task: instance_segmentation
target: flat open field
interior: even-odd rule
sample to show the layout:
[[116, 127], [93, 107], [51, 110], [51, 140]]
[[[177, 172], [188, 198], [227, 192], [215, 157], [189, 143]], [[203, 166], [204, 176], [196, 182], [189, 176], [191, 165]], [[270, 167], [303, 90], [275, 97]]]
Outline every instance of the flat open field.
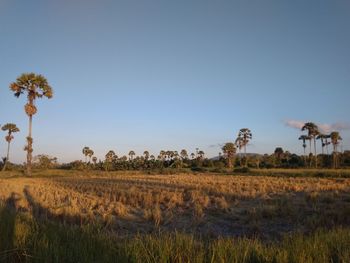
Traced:
[[[341, 229], [346, 232], [350, 225], [350, 178], [315, 178], [254, 176], [244, 175], [230, 176], [202, 174], [154, 175], [124, 173], [97, 173], [71, 172], [66, 174], [57, 170], [57, 176], [31, 178], [3, 176], [0, 180], [0, 201], [3, 214], [12, 211], [18, 215], [28, 218], [36, 224], [52, 224], [80, 229], [93, 225], [103, 230], [103, 235], [120, 240], [136, 238], [149, 235], [171, 235], [179, 233], [206, 240], [216, 240], [222, 238], [247, 238], [267, 244], [273, 242], [277, 243], [289, 235], [301, 234], [306, 236], [312, 235], [321, 229]], [[16, 237], [16, 219], [14, 219], [12, 231], [2, 225], [1, 231], [6, 231], [12, 240], [11, 249], [26, 242], [26, 234], [20, 234], [21, 240]], [[349, 248], [344, 252], [347, 258], [350, 254]], [[0, 242], [0, 260], [3, 248]], [[21, 255], [17, 256], [23, 260], [23, 249]], [[34, 260], [25, 256], [24, 260]], [[55, 172], [50, 171], [54, 176]]]

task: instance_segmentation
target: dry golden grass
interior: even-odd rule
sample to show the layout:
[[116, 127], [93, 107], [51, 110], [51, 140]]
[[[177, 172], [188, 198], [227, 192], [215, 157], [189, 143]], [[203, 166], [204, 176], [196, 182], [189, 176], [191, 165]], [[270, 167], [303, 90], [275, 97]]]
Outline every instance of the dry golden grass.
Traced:
[[130, 235], [138, 232], [147, 233], [155, 230], [168, 231], [176, 230], [205, 235], [216, 236], [256, 235], [267, 239], [279, 237], [282, 233], [298, 231], [307, 232], [321, 227], [350, 226], [350, 179], [334, 178], [271, 177], [263, 176], [224, 176], [204, 174], [152, 175], [144, 175], [136, 173], [91, 173], [87, 176], [84, 172], [66, 173], [60, 171], [59, 176], [39, 178], [10, 178], [0, 179], [0, 199], [3, 203], [12, 198], [18, 210], [27, 211], [38, 218], [63, 221], [69, 224], [83, 224], [95, 222], [105, 224], [106, 228], [121, 235]]

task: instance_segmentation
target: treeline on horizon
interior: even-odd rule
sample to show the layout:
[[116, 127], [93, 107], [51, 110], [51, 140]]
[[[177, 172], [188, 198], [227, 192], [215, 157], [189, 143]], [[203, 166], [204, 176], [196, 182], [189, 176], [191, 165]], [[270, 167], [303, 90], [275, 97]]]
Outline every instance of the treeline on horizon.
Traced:
[[[288, 151], [284, 151], [281, 147], [277, 147], [274, 153], [261, 155], [257, 154], [248, 154], [245, 156], [242, 154], [236, 154], [230, 161], [232, 166], [229, 169], [228, 158], [222, 154], [215, 158], [207, 158], [203, 155], [197, 154], [193, 157], [179, 154], [177, 151], [161, 151], [157, 157], [150, 155], [145, 151], [143, 155], [139, 156], [133, 154], [128, 156], [124, 155], [120, 157], [111, 150], [106, 154], [107, 158], [104, 160], [99, 160], [94, 156], [91, 157], [87, 156], [87, 161], [77, 160], [67, 163], [58, 163], [57, 158], [46, 155], [39, 155], [34, 157], [33, 168], [40, 169], [57, 169], [80, 170], [120, 171], [126, 170], [133, 171], [141, 170], [146, 171], [169, 169], [180, 172], [186, 169], [201, 172], [227, 172], [236, 171], [241, 172], [248, 171], [249, 168], [259, 168], [263, 169], [276, 168], [309, 168], [310, 163], [314, 163], [313, 155], [307, 156], [292, 154]], [[318, 168], [333, 168], [333, 155], [320, 154], [317, 156], [318, 164]], [[339, 168], [343, 168], [350, 167], [350, 151], [345, 151], [342, 153], [338, 153], [339, 163]], [[6, 170], [16, 170], [25, 168], [25, 164], [21, 165], [8, 163]], [[0, 162], [0, 167], [3, 168], [3, 162]]]
[[[146, 170], [170, 168], [190, 168], [195, 171], [203, 171], [210, 170], [220, 172], [240, 168], [246, 169], [251, 168], [299, 168], [303, 167], [326, 168], [338, 168], [350, 166], [350, 151], [346, 151], [342, 153], [338, 151], [338, 145], [342, 139], [338, 131], [334, 131], [329, 134], [322, 134], [316, 124], [309, 122], [305, 123], [301, 130], [308, 133], [302, 134], [298, 139], [302, 141], [302, 146], [304, 151], [303, 155], [292, 154], [288, 151], [284, 151], [282, 147], [277, 147], [273, 153], [264, 155], [254, 154], [248, 155], [246, 150], [249, 143], [252, 139], [252, 133], [249, 128], [243, 128], [239, 130], [238, 135], [234, 142], [229, 142], [225, 143], [218, 157], [210, 159], [205, 157], [205, 153], [197, 148], [195, 153], [189, 153], [184, 149], [180, 151], [160, 151], [159, 155], [155, 156], [150, 154], [146, 149], [141, 156], [136, 156], [135, 152], [131, 150], [128, 155], [120, 157], [112, 150], [108, 151], [104, 160], [99, 160], [94, 155], [94, 151], [87, 146], [83, 148], [82, 152], [85, 157], [85, 161], [78, 160], [68, 163], [58, 165], [57, 158], [46, 155], [39, 155], [33, 158], [32, 118], [38, 112], [35, 103], [36, 99], [45, 97], [49, 99], [53, 97], [53, 90], [44, 76], [31, 73], [25, 73], [18, 77], [15, 82], [10, 84], [10, 89], [18, 99], [24, 93], [27, 97], [27, 103], [24, 108], [29, 120], [29, 132], [26, 138], [27, 144], [24, 149], [27, 153], [27, 160], [23, 167], [25, 168], [26, 174], [30, 176], [32, 165], [37, 168], [49, 168], [78, 169], [80, 170], [87, 169], [111, 171], [120, 170]], [[13, 123], [8, 123], [2, 126], [2, 130], [8, 133], [5, 137], [7, 144], [7, 150], [6, 155], [0, 162], [0, 169], [4, 171], [22, 167], [21, 165], [17, 165], [10, 163], [10, 144], [14, 137], [14, 133], [18, 132], [19, 128]], [[317, 141], [321, 142], [322, 154], [317, 154]], [[309, 143], [309, 153], [306, 155], [307, 145]], [[332, 152], [330, 154], [329, 147], [330, 143], [332, 146]]]

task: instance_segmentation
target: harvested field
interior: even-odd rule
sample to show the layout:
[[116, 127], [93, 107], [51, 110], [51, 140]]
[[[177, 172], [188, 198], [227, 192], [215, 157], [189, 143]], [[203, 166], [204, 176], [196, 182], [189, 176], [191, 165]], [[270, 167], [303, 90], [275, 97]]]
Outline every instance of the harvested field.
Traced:
[[102, 223], [106, 228], [119, 236], [128, 236], [140, 233], [167, 232], [177, 231], [211, 237], [258, 237], [265, 241], [279, 239], [283, 234], [295, 232], [309, 233], [320, 228], [329, 228], [350, 225], [350, 179], [334, 178], [308, 178], [252, 176], [223, 176], [202, 174], [192, 175], [175, 175], [109, 174], [85, 177], [83, 172], [77, 172], [75, 176], [42, 178], [12, 178], [0, 180], [0, 200], [22, 212], [30, 213], [38, 219], [47, 219], [77, 225], [88, 224], [94, 222]]

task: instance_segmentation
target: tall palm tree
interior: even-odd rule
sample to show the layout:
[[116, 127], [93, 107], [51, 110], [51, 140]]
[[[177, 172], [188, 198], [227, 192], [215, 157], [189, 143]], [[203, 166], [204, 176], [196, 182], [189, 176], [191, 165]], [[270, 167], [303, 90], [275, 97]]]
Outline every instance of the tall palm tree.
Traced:
[[310, 150], [311, 148], [311, 141], [312, 139], [314, 143], [314, 147], [315, 165], [316, 169], [317, 167], [317, 159], [316, 142], [316, 137], [319, 133], [318, 126], [315, 124], [311, 122], [306, 122], [308, 123], [305, 123], [301, 130], [303, 131], [307, 130], [308, 131], [308, 135], [310, 138]]
[[328, 145], [332, 143], [327, 140], [331, 138], [330, 134], [326, 135], [325, 135], [325, 141], [324, 141], [326, 149], [327, 155], [329, 155]]
[[316, 140], [320, 140], [321, 142], [322, 155], [324, 155], [324, 148], [326, 145], [326, 141], [325, 141], [327, 137], [327, 135], [320, 133], [316, 136]]
[[340, 132], [335, 131], [333, 132], [331, 132], [330, 136], [331, 142], [333, 146], [333, 168], [338, 168], [339, 166], [338, 153], [338, 149], [339, 141], [343, 139], [341, 137], [339, 133]]
[[12, 140], [15, 137], [11, 134], [17, 132], [19, 132], [20, 131], [18, 127], [15, 124], [11, 123], [6, 123], [2, 128], [3, 131], [7, 131], [8, 132], [6, 137], [5, 138], [8, 144], [6, 159], [2, 170], [5, 171], [8, 162], [9, 162], [10, 144]]
[[91, 163], [91, 158], [94, 154], [94, 151], [91, 149], [89, 149], [87, 154], [89, 157], [89, 163]]
[[307, 145], [306, 144], [306, 140], [309, 140], [309, 137], [306, 135], [301, 135], [298, 139], [303, 141], [303, 145], [301, 146], [303, 146], [304, 156], [306, 155], [306, 149]]
[[247, 161], [246, 148], [249, 142], [252, 138], [252, 134], [249, 128], [244, 128], [240, 129], [238, 136], [239, 139], [240, 137], [239, 142], [240, 140], [244, 149], [245, 163], [246, 168], [247, 166]]
[[243, 146], [242, 139], [241, 137], [237, 137], [235, 141], [236, 149], [238, 149], [239, 153], [239, 156], [240, 166], [242, 166], [242, 160], [241, 151]]
[[228, 142], [229, 143], [225, 143], [225, 144], [222, 148], [224, 155], [227, 160], [227, 162], [228, 168], [232, 168], [232, 157], [233, 159], [235, 152], [236, 154], [236, 148], [234, 143]]
[[32, 130], [32, 117], [36, 114], [37, 110], [35, 104], [35, 100], [38, 98], [46, 97], [50, 99], [53, 95], [53, 91], [51, 87], [45, 77], [41, 75], [37, 75], [33, 73], [27, 73], [23, 74], [16, 79], [16, 82], [10, 83], [10, 88], [14, 93], [17, 98], [22, 94], [26, 93], [28, 101], [25, 107], [25, 111], [29, 118], [29, 133], [27, 139], [27, 145], [24, 150], [27, 151], [27, 175], [31, 177], [31, 173], [32, 155], [33, 150], [32, 143], [33, 145]]
[[[303, 146], [304, 156], [304, 162], [306, 166], [306, 146], [307, 148], [306, 140], [310, 140], [310, 137], [306, 135], [301, 135], [298, 139], [303, 141], [303, 145], [301, 146]], [[311, 152], [311, 147], [310, 150]]]
[[85, 146], [82, 150], [82, 152], [85, 157], [85, 163], [87, 163], [87, 156], [89, 155], [90, 149], [89, 147]]

